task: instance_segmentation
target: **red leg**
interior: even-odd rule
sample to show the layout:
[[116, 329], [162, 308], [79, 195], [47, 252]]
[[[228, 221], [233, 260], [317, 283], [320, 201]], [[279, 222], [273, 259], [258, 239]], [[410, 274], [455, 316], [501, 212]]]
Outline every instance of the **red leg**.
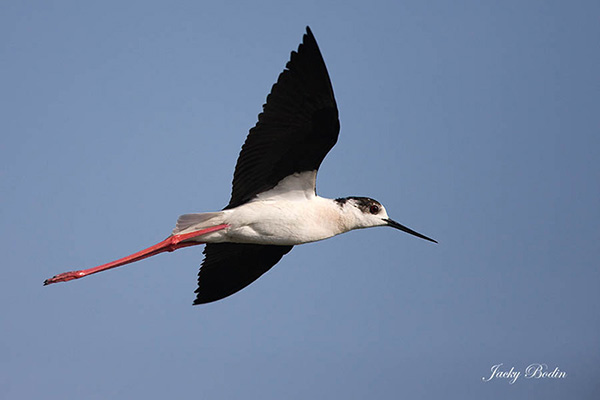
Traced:
[[171, 252], [180, 248], [203, 244], [205, 243], [196, 241], [184, 242], [186, 240], [200, 236], [223, 229], [230, 225], [223, 224], [201, 230], [184, 234], [172, 235], [166, 239], [150, 247], [120, 259], [95, 267], [87, 269], [62, 273], [55, 276], [44, 281], [44, 285], [60, 282], [64, 282], [79, 278], [117, 267], [138, 261], [164, 252]]

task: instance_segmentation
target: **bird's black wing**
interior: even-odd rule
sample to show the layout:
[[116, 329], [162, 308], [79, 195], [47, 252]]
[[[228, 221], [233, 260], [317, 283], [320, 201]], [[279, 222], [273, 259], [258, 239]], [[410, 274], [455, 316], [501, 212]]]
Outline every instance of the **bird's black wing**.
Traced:
[[230, 201], [226, 209], [236, 207], [252, 199], [255, 195], [275, 187], [280, 180], [294, 173], [317, 170], [325, 156], [336, 143], [340, 128], [337, 108], [331, 83], [324, 61], [311, 30], [309, 26], [297, 51], [291, 53], [290, 61], [273, 86], [256, 124], [250, 131], [240, 153], [234, 173], [232, 193]]
[[230, 243], [212, 243], [205, 246], [204, 252], [205, 256], [198, 277], [198, 284], [197, 295], [194, 305], [207, 303], [221, 299], [237, 292], [252, 283], [279, 261], [282, 257], [290, 251], [293, 246], [265, 245]]

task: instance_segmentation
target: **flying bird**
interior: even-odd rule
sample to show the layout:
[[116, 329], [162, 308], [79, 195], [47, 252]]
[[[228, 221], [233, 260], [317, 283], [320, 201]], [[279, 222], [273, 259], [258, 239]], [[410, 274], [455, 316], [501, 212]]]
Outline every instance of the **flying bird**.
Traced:
[[170, 236], [153, 246], [118, 260], [92, 268], [62, 273], [46, 280], [44, 285], [76, 279], [180, 248], [204, 244], [204, 258], [198, 276], [195, 304], [203, 304], [222, 299], [235, 293], [252, 283], [272, 267], [296, 245], [322, 240], [356, 229], [383, 226], [389, 226], [429, 241], [437, 242], [389, 218], [384, 206], [372, 198], [355, 196], [329, 199], [316, 195], [316, 176], [323, 159], [337, 142], [340, 126], [334, 93], [323, 58], [311, 30], [308, 26], [297, 51], [292, 51], [290, 59], [271, 91], [255, 126], [251, 128], [239, 155], [233, 177], [231, 198], [228, 205], [221, 211], [180, 215]]

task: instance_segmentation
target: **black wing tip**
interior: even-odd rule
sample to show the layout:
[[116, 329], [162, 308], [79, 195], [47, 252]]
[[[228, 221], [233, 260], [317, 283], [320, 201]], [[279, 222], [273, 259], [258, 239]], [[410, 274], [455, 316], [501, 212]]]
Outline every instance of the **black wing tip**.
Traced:
[[221, 293], [220, 295], [214, 295], [214, 292], [212, 295], [208, 295], [202, 291], [199, 288], [195, 290], [196, 295], [197, 294], [195, 299], [192, 305], [194, 306], [199, 305], [206, 304], [218, 301], [230, 296], [235, 293], [224, 293], [226, 294]]
[[306, 26], [306, 32], [303, 36], [302, 44], [300, 45], [313, 45], [317, 47], [318, 49], [318, 46], [316, 40], [312, 31], [309, 26]]
[[207, 304], [214, 301], [220, 300], [221, 299], [209, 300], [196, 298], [193, 303], [192, 305], [195, 306], [205, 304]]
[[312, 48], [316, 48], [321, 58], [322, 58], [319, 47], [314, 36], [312, 31], [307, 24], [306, 31], [302, 37], [302, 41], [296, 50], [291, 51], [290, 59], [286, 65], [286, 68], [289, 69], [293, 59], [297, 54], [301, 52], [304, 47]]

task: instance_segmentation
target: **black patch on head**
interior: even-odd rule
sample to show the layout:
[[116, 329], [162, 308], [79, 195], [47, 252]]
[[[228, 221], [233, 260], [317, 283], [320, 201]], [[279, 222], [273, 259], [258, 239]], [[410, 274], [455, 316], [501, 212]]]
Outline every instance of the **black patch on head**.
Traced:
[[353, 200], [354, 202], [363, 213], [370, 213], [370, 206], [377, 206], [380, 210], [383, 206], [377, 201], [371, 198], [366, 197], [350, 196], [351, 197], [339, 198], [334, 200], [340, 207], [344, 206], [348, 200]]
[[336, 198], [334, 201], [341, 207], [343, 207], [347, 201], [347, 198]]

